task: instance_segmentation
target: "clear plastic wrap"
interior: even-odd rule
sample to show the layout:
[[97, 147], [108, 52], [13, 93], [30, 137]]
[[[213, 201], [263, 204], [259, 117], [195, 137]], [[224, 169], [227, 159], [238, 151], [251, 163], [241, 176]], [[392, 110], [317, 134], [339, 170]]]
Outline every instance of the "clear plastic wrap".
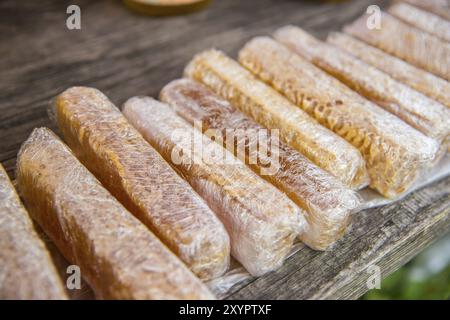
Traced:
[[332, 44], [344, 50], [365, 62], [374, 66], [398, 81], [402, 82], [416, 90], [450, 108], [450, 82], [449, 82], [426, 71], [409, 64], [398, 58], [390, 55], [381, 50], [366, 44], [363, 42], [343, 33], [338, 33], [334, 32], [329, 34], [327, 41]]
[[411, 25], [427, 32], [443, 40], [450, 42], [450, 21], [444, 19], [436, 15], [420, 9], [416, 7], [410, 5], [406, 3], [396, 3], [388, 9], [388, 13], [401, 20]]
[[381, 27], [378, 29], [369, 29], [366, 24], [367, 16], [363, 16], [351, 24], [344, 28], [344, 32], [356, 37], [368, 43], [381, 49], [386, 52], [404, 60], [418, 67], [426, 70], [449, 81], [450, 81], [450, 44], [420, 30], [408, 25], [386, 13], [381, 12]]
[[[301, 236], [301, 240], [309, 246], [317, 250], [324, 250], [344, 234], [349, 221], [351, 212], [360, 205], [360, 200], [356, 193], [348, 188], [340, 181], [315, 165], [297, 151], [283, 143], [278, 144], [278, 150], [277, 159], [269, 156], [255, 145], [259, 142], [250, 136], [253, 132], [257, 132], [263, 128], [255, 122], [233, 107], [228, 101], [223, 99], [201, 84], [190, 79], [179, 79], [171, 82], [162, 89], [160, 96], [162, 101], [168, 103], [177, 114], [193, 125], [199, 121], [205, 134], [211, 129], [220, 131], [224, 137], [224, 146], [229, 149], [225, 142], [228, 133], [237, 138], [236, 145], [246, 145], [245, 154], [242, 160], [251, 159], [261, 159], [260, 162], [245, 161], [255, 172], [282, 190], [300, 207], [307, 211], [306, 219], [309, 227]], [[278, 168], [269, 174], [264, 174], [264, 168]], [[272, 146], [277, 144], [272, 142], [270, 135], [268, 144]], [[233, 144], [233, 153], [238, 156]]]
[[249, 42], [240, 52], [240, 62], [262, 79], [284, 94], [293, 102], [318, 120], [322, 124], [346, 139], [360, 150], [366, 161], [371, 179], [371, 186], [385, 196], [391, 198], [396, 197], [405, 192], [422, 172], [434, 162], [440, 145], [433, 139], [427, 137], [411, 127], [395, 116], [363, 98], [343, 84], [284, 46], [267, 37], [260, 37]]
[[185, 69], [185, 75], [206, 85], [217, 94], [230, 101], [238, 108], [266, 128], [279, 130], [281, 139], [286, 143], [300, 152], [317, 165], [335, 176], [353, 189], [360, 189], [366, 186], [369, 181], [365, 163], [360, 153], [352, 146], [344, 140], [319, 124], [312, 118], [270, 87], [256, 79], [251, 73], [220, 51], [216, 50], [209, 50], [197, 55]]
[[159, 152], [178, 169], [221, 219], [230, 235], [233, 256], [253, 275], [257, 276], [276, 269], [281, 266], [292, 246], [294, 240], [305, 228], [304, 212], [293, 203], [287, 196], [259, 177], [223, 147], [204, 135], [180, 117], [167, 105], [147, 97], [136, 97], [128, 100], [123, 107], [124, 115]]
[[166, 247], [141, 223], [128, 212], [75, 157], [67, 146], [47, 128], [37, 128], [19, 150], [17, 165], [17, 177], [18, 185], [33, 217], [40, 225], [67, 259], [80, 267], [81, 273], [94, 290], [97, 298], [110, 299], [209, 299], [213, 297], [205, 285], [192, 274], [180, 260]]
[[419, 8], [421, 8], [439, 16], [445, 19], [450, 20], [450, 1], [448, 0], [403, 0], [401, 1], [406, 2], [415, 6]]
[[54, 114], [60, 129], [69, 146], [85, 166], [96, 175], [106, 188], [163, 241], [196, 275], [205, 280], [219, 276], [225, 272], [229, 265], [230, 249], [229, 238], [223, 225], [203, 200], [142, 137], [127, 121], [119, 110], [99, 91], [93, 88], [73, 87], [64, 92], [56, 98]]
[[[438, 165], [434, 167], [424, 175], [404, 194], [401, 197], [393, 199], [388, 199], [382, 196], [378, 193], [370, 188], [366, 188], [358, 192], [363, 200], [362, 205], [358, 211], [354, 213], [355, 218], [365, 209], [378, 207], [388, 205], [408, 196], [413, 192], [442, 179], [450, 175], [450, 155], [448, 155], [440, 161]], [[236, 264], [232, 263], [229, 271], [224, 276], [209, 282], [208, 285], [217, 296], [219, 299], [228, 297], [235, 290], [231, 289], [236, 285], [243, 286], [245, 282], [250, 282], [252, 278], [245, 269]], [[297, 252], [305, 249], [303, 244], [297, 241], [294, 245], [290, 255], [293, 255]]]
[[385, 73], [368, 64], [356, 58], [350, 54], [317, 39], [301, 29], [293, 26], [287, 26], [278, 30], [275, 35], [276, 39], [315, 65], [324, 70], [357, 92], [398, 117], [413, 127], [442, 144], [446, 152], [447, 149], [446, 140], [450, 133], [450, 110], [445, 106], [395, 80]]
[[35, 230], [27, 211], [23, 206], [3, 166], [0, 163], [0, 286], [0, 300], [66, 300], [67, 296], [63, 284], [53, 263], [50, 255], [45, 245]]

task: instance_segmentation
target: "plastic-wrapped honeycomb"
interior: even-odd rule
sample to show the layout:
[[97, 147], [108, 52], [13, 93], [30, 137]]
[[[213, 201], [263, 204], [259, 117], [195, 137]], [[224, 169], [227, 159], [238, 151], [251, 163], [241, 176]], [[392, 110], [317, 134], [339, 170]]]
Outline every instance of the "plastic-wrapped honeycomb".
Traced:
[[414, 6], [410, 5], [406, 3], [396, 3], [388, 9], [388, 13], [405, 22], [411, 25], [427, 32], [445, 41], [450, 42], [450, 21], [449, 21], [429, 12], [420, 9]]
[[365, 62], [372, 65], [382, 71], [388, 74], [393, 78], [403, 83], [450, 108], [450, 82], [449, 82], [426, 71], [409, 64], [398, 58], [390, 55], [357, 39], [343, 33], [336, 33], [334, 32], [329, 34], [327, 41], [332, 44], [344, 50]]
[[[218, 130], [223, 136], [224, 147], [230, 149], [226, 142], [231, 134], [236, 145], [245, 145], [245, 156], [240, 158], [257, 173], [286, 193], [293, 201], [307, 212], [306, 218], [309, 227], [301, 236], [302, 241], [314, 249], [323, 250], [333, 243], [344, 234], [350, 218], [351, 211], [359, 205], [360, 201], [356, 193], [348, 188], [340, 181], [315, 165], [297, 151], [283, 143], [274, 142], [270, 134], [267, 143], [278, 148], [275, 152], [268, 153], [256, 146], [259, 140], [255, 138], [255, 133], [265, 129], [233, 107], [228, 101], [223, 99], [201, 84], [190, 79], [180, 79], [172, 82], [164, 87], [160, 95], [161, 100], [169, 104], [177, 114], [193, 125], [200, 122], [202, 130], [206, 135], [211, 130]], [[239, 156], [237, 149], [233, 143], [232, 148], [235, 156]], [[260, 159], [252, 162], [248, 159]], [[268, 168], [276, 169], [270, 172]]]
[[276, 269], [281, 266], [285, 258], [289, 253], [294, 240], [305, 228], [304, 212], [291, 201], [286, 195], [258, 176], [218, 143], [210, 139], [181, 118], [167, 105], [148, 97], [136, 97], [128, 100], [125, 104], [123, 110], [125, 116], [162, 155], [177, 168], [216, 213], [224, 224], [230, 236], [233, 256], [253, 275], [257, 276]]
[[398, 57], [418, 67], [426, 70], [438, 76], [450, 81], [450, 43], [441, 40], [425, 32], [404, 23], [388, 14], [381, 12], [380, 28], [368, 29], [366, 22], [367, 16], [362, 17], [344, 28], [344, 32], [356, 37], [390, 54]]
[[199, 54], [189, 63], [185, 70], [186, 76], [203, 83], [212, 89], [215, 93], [232, 102], [234, 106], [242, 111], [266, 128], [279, 130], [281, 139], [286, 143], [297, 150], [318, 166], [332, 174], [353, 189], [359, 189], [367, 185], [369, 181], [365, 163], [360, 153], [352, 146], [344, 140], [319, 124], [302, 110], [298, 108], [269, 86], [259, 81], [247, 70], [218, 50], [210, 50]]
[[53, 107], [56, 120], [69, 146], [80, 160], [125, 207], [137, 217], [159, 237], [196, 275], [205, 280], [217, 277], [223, 274], [229, 266], [230, 249], [229, 238], [223, 225], [203, 200], [142, 137], [128, 122], [119, 110], [110, 102], [106, 96], [96, 89], [83, 87], [72, 87], [58, 96]]
[[278, 30], [275, 35], [276, 39], [315, 65], [324, 70], [354, 90], [400, 118], [413, 127], [430, 137], [437, 140], [447, 151], [446, 140], [450, 133], [450, 110], [445, 106], [431, 99], [417, 91], [397, 81], [385, 73], [345, 52], [331, 45], [320, 41], [298, 27], [288, 26]]
[[441, 17], [445, 19], [450, 20], [450, 2], [447, 0], [403, 0], [401, 1], [406, 2], [415, 6], [419, 8], [421, 8]]
[[64, 287], [45, 245], [35, 230], [27, 211], [23, 206], [3, 166], [0, 163], [0, 280], [0, 300], [32, 300], [67, 299]]
[[208, 299], [213, 297], [205, 285], [192, 274], [187, 267], [140, 222], [117, 201], [86, 168], [82, 166], [67, 146], [47, 128], [36, 128], [21, 148], [17, 159], [17, 177], [18, 185], [31, 214], [70, 262], [80, 267], [81, 274], [93, 288], [97, 298], [110, 299]]
[[439, 147], [438, 142], [424, 135], [393, 115], [362, 97], [337, 80], [316, 67], [306, 60], [270, 38], [256, 38], [247, 44], [240, 52], [240, 62], [262, 79], [284, 94], [288, 98], [324, 125], [346, 139], [360, 150], [366, 161], [371, 179], [371, 186], [387, 197], [395, 197], [403, 193], [409, 188], [424, 169], [429, 167], [435, 160]]

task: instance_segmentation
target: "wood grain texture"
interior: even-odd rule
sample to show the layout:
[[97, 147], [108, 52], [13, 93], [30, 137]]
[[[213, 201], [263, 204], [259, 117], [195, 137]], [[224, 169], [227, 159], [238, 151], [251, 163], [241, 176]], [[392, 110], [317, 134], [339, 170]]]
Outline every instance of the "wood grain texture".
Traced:
[[[125, 9], [120, 1], [58, 0], [25, 1], [5, 0], [0, 2], [0, 75], [0, 160], [12, 177], [17, 150], [35, 126], [46, 126], [56, 129], [47, 117], [46, 110], [49, 101], [69, 86], [78, 85], [92, 86], [102, 90], [117, 106], [133, 95], [147, 95], [156, 96], [161, 88], [170, 81], [181, 76], [184, 66], [196, 52], [212, 47], [220, 48], [235, 58], [241, 46], [253, 36], [269, 34], [285, 24], [295, 24], [323, 39], [329, 31], [337, 30], [363, 13], [369, 4], [387, 5], [388, 0], [362, 0], [337, 3], [323, 3], [319, 1], [279, 0], [215, 0], [207, 10], [185, 16], [165, 18], [153, 18], [136, 14]], [[272, 299], [325, 298], [357, 298], [366, 291], [367, 267], [375, 262], [386, 276], [405, 263], [433, 241], [449, 230], [450, 177], [417, 192], [398, 203], [382, 208], [367, 210], [357, 214], [351, 232], [330, 251], [321, 253], [305, 248], [287, 260], [282, 268], [264, 277], [248, 281], [235, 287], [228, 298], [268, 298]], [[82, 12], [82, 30], [67, 30], [66, 25], [66, 7], [71, 4], [79, 4]], [[88, 289], [84, 288], [85, 293], [74, 293], [75, 298], [88, 297]]]

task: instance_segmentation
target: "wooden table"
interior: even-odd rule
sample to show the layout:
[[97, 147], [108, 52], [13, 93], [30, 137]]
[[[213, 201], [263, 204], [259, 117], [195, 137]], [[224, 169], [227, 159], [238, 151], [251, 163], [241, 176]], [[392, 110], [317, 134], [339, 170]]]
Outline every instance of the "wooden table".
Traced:
[[[103, 91], [118, 105], [133, 95], [156, 95], [165, 84], [181, 75], [184, 66], [195, 53], [211, 47], [217, 47], [234, 56], [242, 45], [253, 36], [268, 34], [284, 24], [300, 25], [319, 37], [325, 37], [330, 30], [337, 30], [363, 13], [369, 4], [386, 5], [387, 1], [365, 0], [331, 4], [324, 4], [318, 1], [282, 0], [215, 0], [207, 10], [187, 16], [164, 18], [151, 18], [130, 12], [118, 1], [92, 1], [88, 0], [68, 1], [55, 0], [25, 1], [7, 0], [0, 2], [0, 140], [0, 160], [12, 176], [16, 153], [20, 145], [35, 127], [48, 126], [56, 130], [47, 117], [46, 108], [51, 99], [67, 87], [75, 85], [93, 86]], [[229, 297], [246, 299], [357, 298], [367, 291], [368, 267], [375, 264], [381, 268], [384, 277], [393, 272], [450, 229], [450, 176], [411, 195], [402, 201], [382, 208], [366, 210], [356, 215], [351, 231], [328, 252], [317, 252], [304, 248], [287, 260], [282, 268], [266, 276], [246, 282], [233, 288]], [[81, 7], [81, 30], [67, 30], [66, 25], [66, 7], [74, 2]]]

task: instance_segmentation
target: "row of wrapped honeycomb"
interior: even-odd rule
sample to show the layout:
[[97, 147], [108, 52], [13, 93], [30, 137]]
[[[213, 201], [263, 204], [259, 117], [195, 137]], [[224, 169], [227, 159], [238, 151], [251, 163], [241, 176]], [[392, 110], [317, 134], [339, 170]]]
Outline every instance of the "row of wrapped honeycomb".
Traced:
[[[351, 221], [351, 215], [362, 206], [357, 191], [368, 186], [393, 199], [405, 194], [419, 178], [447, 152], [450, 126], [449, 106], [450, 52], [448, 21], [437, 15], [425, 22], [430, 13], [420, 9], [410, 0], [408, 4], [397, 4], [381, 15], [381, 30], [370, 30], [363, 17], [344, 29], [346, 33], [332, 33], [324, 43], [294, 25], [281, 28], [270, 37], [259, 37], [251, 40], [242, 48], [236, 61], [217, 50], [207, 50], [195, 56], [185, 69], [185, 78], [173, 81], [163, 88], [158, 101], [149, 97], [133, 97], [124, 104], [122, 112], [102, 93], [94, 88], [73, 87], [60, 94], [51, 105], [50, 111], [63, 136], [63, 141], [47, 128], [36, 128], [19, 151], [17, 162], [17, 185], [27, 209], [23, 206], [4, 170], [0, 167], [0, 195], [3, 200], [0, 227], [2, 232], [0, 262], [8, 268], [8, 280], [0, 292], [0, 298], [67, 298], [61, 281], [45, 247], [33, 227], [28, 213], [56, 245], [68, 261], [79, 266], [98, 299], [211, 299], [215, 297], [204, 282], [221, 277], [229, 268], [231, 256], [241, 263], [251, 275], [258, 276], [280, 268], [297, 238], [315, 250], [332, 250], [334, 243], [344, 235]], [[277, 150], [265, 151], [250, 134], [267, 130], [266, 142]], [[231, 146], [226, 143], [230, 135], [234, 139]], [[234, 147], [243, 145], [242, 154]]]

